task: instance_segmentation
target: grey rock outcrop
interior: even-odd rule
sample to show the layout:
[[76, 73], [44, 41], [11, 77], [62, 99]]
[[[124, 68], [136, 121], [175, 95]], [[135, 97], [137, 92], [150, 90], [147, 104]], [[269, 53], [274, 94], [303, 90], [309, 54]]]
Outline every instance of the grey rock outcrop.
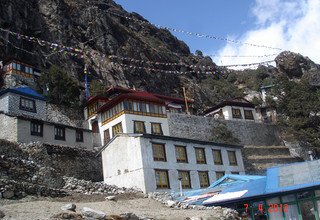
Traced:
[[290, 78], [293, 78], [304, 79], [308, 80], [310, 84], [316, 86], [320, 86], [320, 66], [312, 61], [307, 57], [302, 56], [301, 54], [295, 53], [288, 51], [284, 51], [277, 56], [275, 60], [278, 70], [279, 71], [285, 74]]

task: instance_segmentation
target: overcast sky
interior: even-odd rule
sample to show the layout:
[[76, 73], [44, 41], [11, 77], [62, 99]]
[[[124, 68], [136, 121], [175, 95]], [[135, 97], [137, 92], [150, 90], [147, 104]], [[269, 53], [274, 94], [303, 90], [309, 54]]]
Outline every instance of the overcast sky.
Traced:
[[[308, 57], [317, 63], [320, 63], [320, 0], [240, 0], [242, 1], [230, 0], [217, 1], [211, 0], [132, 0], [114, 0], [130, 12], [134, 11], [140, 14], [151, 22], [160, 25], [202, 34], [207, 34], [239, 41], [246, 43], [264, 45], [300, 53]], [[270, 49], [263, 47], [256, 47], [240, 44], [229, 43], [225, 41], [201, 38], [180, 33], [172, 32], [175, 36], [187, 43], [193, 53], [197, 49], [208, 55], [219, 55], [211, 58], [219, 65], [224, 65], [248, 63], [260, 62], [274, 59], [276, 56], [266, 57], [235, 57], [230, 58], [224, 56], [259, 56], [269, 54], [277, 54], [282, 51]]]

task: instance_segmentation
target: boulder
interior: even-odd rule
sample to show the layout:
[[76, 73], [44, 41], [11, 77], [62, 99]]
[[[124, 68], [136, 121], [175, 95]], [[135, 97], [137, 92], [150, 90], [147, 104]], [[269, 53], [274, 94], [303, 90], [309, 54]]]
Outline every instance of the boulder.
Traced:
[[104, 219], [106, 217], [106, 213], [105, 213], [101, 211], [94, 210], [90, 208], [86, 207], [84, 207], [81, 211], [82, 215], [85, 217], [96, 219]]
[[68, 203], [70, 204], [67, 204], [61, 207], [62, 210], [67, 211], [67, 210], [75, 212], [76, 208], [76, 205], [72, 203]]
[[168, 200], [167, 202], [166, 200], [166, 206], [170, 207], [174, 207], [177, 203], [177, 202], [172, 200]]
[[14, 197], [14, 192], [10, 190], [8, 190], [2, 193], [2, 197], [5, 199], [10, 199]]
[[113, 201], [117, 198], [114, 196], [108, 196], [104, 199], [111, 201]]
[[52, 216], [50, 219], [57, 220], [61, 220], [65, 219], [72, 220], [84, 220], [83, 216], [81, 214], [70, 211], [65, 211], [61, 212]]
[[4, 218], [5, 216], [4, 212], [0, 210], [0, 219]]

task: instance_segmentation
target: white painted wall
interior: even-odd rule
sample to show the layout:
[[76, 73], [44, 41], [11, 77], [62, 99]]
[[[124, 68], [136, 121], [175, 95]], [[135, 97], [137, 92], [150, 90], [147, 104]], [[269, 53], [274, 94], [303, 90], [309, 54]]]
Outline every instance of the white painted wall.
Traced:
[[134, 122], [132, 121], [143, 121], [145, 122], [146, 132], [147, 133], [151, 134], [151, 122], [154, 123], [161, 123], [163, 134], [163, 135], [168, 136], [169, 136], [169, 132], [168, 119], [166, 118], [155, 117], [138, 115], [130, 114], [124, 114], [102, 126], [101, 118], [99, 118], [99, 126], [102, 143], [104, 143], [104, 131], [108, 129], [110, 134], [110, 140], [113, 136], [112, 135], [112, 127], [117, 124], [121, 122], [122, 123], [123, 133], [134, 133]]
[[[244, 107], [232, 106], [226, 106], [222, 108], [225, 119], [226, 120], [244, 121], [253, 121], [257, 122], [259, 121], [257, 115], [256, 110], [253, 108]], [[240, 109], [242, 117], [241, 119], [235, 118], [232, 117], [232, 108], [236, 109]], [[244, 110], [248, 110], [252, 111], [254, 120], [245, 119], [244, 116]]]
[[[191, 185], [192, 189], [199, 189], [200, 185], [198, 171], [208, 171], [209, 176], [210, 184], [217, 180], [216, 176], [216, 172], [222, 171], [229, 175], [232, 172], [238, 172], [241, 174], [245, 174], [244, 166], [242, 158], [240, 149], [219, 147], [219, 146], [204, 145], [166, 140], [154, 139], [152, 140], [144, 138], [141, 138], [142, 153], [144, 161], [144, 167], [146, 179], [146, 192], [160, 191], [156, 189], [155, 173], [154, 169], [161, 169], [168, 170], [169, 175], [170, 189], [174, 191], [179, 191], [178, 170], [190, 171]], [[165, 143], [167, 162], [153, 161], [152, 142]], [[175, 145], [179, 145], [186, 146], [188, 158], [188, 163], [177, 163], [176, 160], [175, 149]], [[207, 164], [197, 164], [196, 162], [195, 147], [200, 147], [205, 148], [206, 160]], [[212, 149], [220, 149], [222, 154], [223, 165], [214, 165]], [[227, 153], [227, 150], [231, 150], [236, 151], [238, 166], [230, 166]]]
[[[179, 191], [178, 170], [183, 170], [190, 171], [190, 174], [192, 189], [199, 189], [200, 185], [198, 171], [208, 171], [210, 182], [211, 185], [216, 179], [216, 171], [223, 171], [227, 174], [233, 172], [238, 172], [241, 174], [245, 174], [244, 166], [241, 153], [241, 149], [237, 148], [231, 148], [218, 146], [198, 144], [170, 140], [152, 139], [141, 137], [132, 137], [124, 134], [119, 136], [112, 142], [111, 142], [102, 153], [103, 170], [105, 183], [112, 184], [122, 187], [135, 187], [139, 188], [145, 192], [164, 191], [156, 189], [155, 169], [163, 169], [168, 170], [170, 186], [170, 189], [166, 189], [165, 191]], [[167, 162], [153, 161], [152, 142], [165, 143]], [[187, 146], [188, 163], [176, 163], [175, 145]], [[206, 158], [207, 164], [197, 164], [194, 147], [201, 147], [205, 148]], [[224, 165], [214, 165], [213, 158], [212, 149], [220, 149], [222, 154], [223, 161]], [[231, 150], [236, 151], [238, 166], [230, 166], [228, 159], [227, 150]]]
[[143, 164], [141, 148], [140, 143], [140, 138], [129, 137], [123, 136], [118, 136], [102, 153], [102, 159], [104, 182], [107, 184], [130, 188], [131, 187], [136, 187], [140, 189], [145, 192], [146, 191], [145, 184], [145, 178], [143, 168]]

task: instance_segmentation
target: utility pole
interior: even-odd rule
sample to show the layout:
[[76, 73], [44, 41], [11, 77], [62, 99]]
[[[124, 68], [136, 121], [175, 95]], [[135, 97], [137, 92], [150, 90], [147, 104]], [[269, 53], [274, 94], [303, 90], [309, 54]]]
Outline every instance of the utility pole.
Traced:
[[186, 96], [185, 87], [182, 87], [184, 96], [185, 104], [186, 108], [186, 112], [189, 116], [190, 115], [188, 105], [187, 97]]

